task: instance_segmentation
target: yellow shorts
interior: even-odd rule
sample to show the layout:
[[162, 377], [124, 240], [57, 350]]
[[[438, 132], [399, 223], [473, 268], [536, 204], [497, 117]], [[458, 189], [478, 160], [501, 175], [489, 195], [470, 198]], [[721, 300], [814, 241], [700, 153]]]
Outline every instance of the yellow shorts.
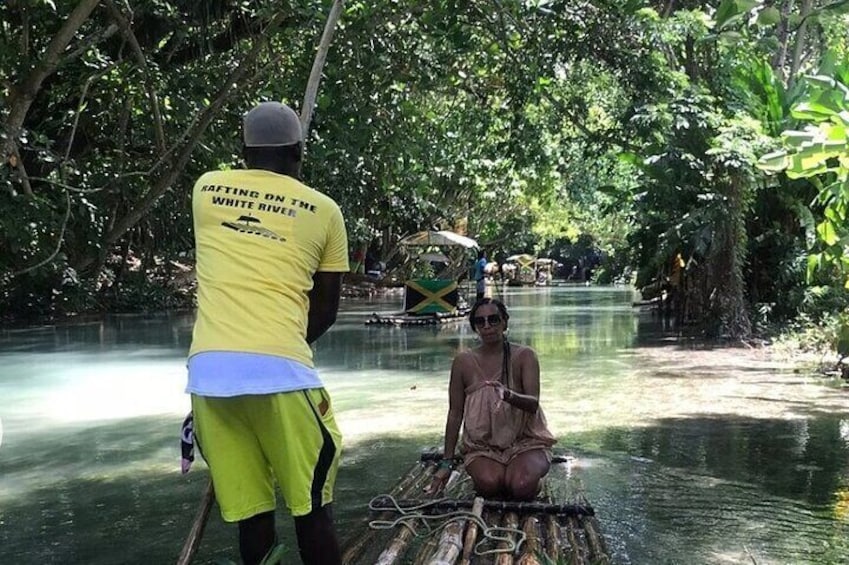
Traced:
[[202, 454], [210, 469], [216, 498], [224, 520], [228, 522], [238, 521], [275, 509], [274, 478], [292, 515], [303, 516], [331, 502], [341, 451], [341, 435], [337, 427], [327, 392], [323, 388], [268, 395], [255, 395], [221, 398], [192, 395], [195, 437]]

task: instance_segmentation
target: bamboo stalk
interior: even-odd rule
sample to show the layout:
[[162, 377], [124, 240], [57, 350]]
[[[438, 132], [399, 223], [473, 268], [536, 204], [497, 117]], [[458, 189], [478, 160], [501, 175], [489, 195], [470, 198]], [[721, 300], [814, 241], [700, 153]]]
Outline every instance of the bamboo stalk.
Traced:
[[[594, 563], [609, 563], [610, 559], [604, 538], [601, 533], [600, 525], [594, 514], [580, 517], [586, 533], [591, 553], [591, 558]], [[580, 503], [588, 502], [584, 494], [582, 493], [578, 495], [577, 500]]]
[[463, 546], [463, 535], [467, 520], [466, 518], [453, 520], [444, 526], [435, 552], [431, 553], [428, 559], [422, 562], [431, 565], [453, 565], [459, 556]]
[[[514, 512], [518, 514], [529, 514], [533, 513], [552, 514], [561, 516], [568, 515], [581, 516], [594, 514], [594, 509], [586, 504], [569, 503], [563, 504], [555, 504], [543, 502], [524, 502], [485, 500], [483, 504], [486, 509]], [[434, 503], [433, 508], [442, 511], [447, 511], [459, 509], [470, 509], [473, 504], [472, 500], [447, 499]], [[425, 502], [419, 499], [402, 499], [396, 501], [400, 507], [415, 507]]]
[[557, 562], [560, 556], [561, 550], [560, 545], [560, 527], [555, 516], [553, 515], [547, 515], [545, 519], [545, 555], [553, 562]]
[[[427, 563], [431, 563], [440, 550], [449, 541], [446, 541], [447, 532], [453, 532], [459, 526], [459, 539], [461, 540], [466, 519], [459, 519], [445, 523], [439, 536], [435, 533], [422, 545], [412, 565], [423, 565]], [[460, 494], [464, 483], [459, 479], [462, 475], [462, 471], [456, 469], [452, 474], [441, 496], [448, 498], [457, 498]], [[455, 557], [450, 563], [457, 559]], [[457, 543], [460, 545], [461, 541]]]
[[[430, 461], [437, 462], [443, 459], [442, 452], [431, 449], [420, 454], [420, 460], [423, 462], [428, 462]], [[573, 456], [561, 453], [552, 454], [551, 465], [571, 463], [575, 458]]]
[[[363, 550], [373, 539], [377, 535], [377, 531], [368, 527], [371, 518], [367, 515], [360, 525], [354, 529], [352, 535], [343, 546], [345, 548], [342, 558], [342, 562], [347, 564], [356, 562]], [[430, 475], [427, 471], [428, 466], [416, 462], [407, 472], [390, 492], [390, 495], [394, 497], [413, 492], [412, 487], [420, 483], [422, 478]], [[391, 518], [393, 512], [385, 511], [378, 515], [377, 519], [385, 520]]]
[[[424, 565], [430, 562], [431, 556], [438, 552], [439, 548], [443, 542], [443, 538], [447, 527], [454, 523], [443, 523], [439, 525], [439, 529], [431, 532], [423, 544], [421, 544], [412, 563], [414, 565]], [[447, 485], [441, 496], [452, 496], [448, 491]], [[456, 488], [451, 489], [456, 491]]]
[[[505, 551], [504, 553], [499, 553], [496, 558], [495, 565], [513, 565], [514, 561], [514, 553]], [[514, 512], [510, 511], [504, 516], [503, 527], [508, 528], [518, 528], [518, 515]], [[506, 541], [504, 541], [499, 543], [499, 549], [506, 550], [510, 549], [512, 544]], [[514, 534], [509, 534], [514, 544], [516, 540]]]
[[[432, 565], [453, 565], [458, 558], [463, 547], [463, 535], [469, 520], [466, 516], [449, 521], [444, 526], [438, 542], [432, 547], [423, 548], [421, 553], [423, 558], [419, 565], [427, 564]], [[457, 478], [452, 486], [446, 489], [446, 495], [457, 499], [466, 483], [459, 480], [462, 473], [458, 473]]]
[[190, 564], [196, 553], [199, 547], [212, 505], [215, 499], [212, 480], [210, 479], [203, 495], [191, 529], [178, 558], [177, 565], [186, 565]]
[[[413, 531], [409, 526], [403, 525], [399, 531], [380, 555], [374, 565], [392, 565], [404, 554], [410, 541], [415, 536]], [[450, 477], [445, 488], [446, 492], [450, 489], [460, 476], [460, 472], [454, 471]], [[430, 473], [424, 473], [428, 478]]]
[[430, 532], [426, 540], [420, 546], [412, 562], [412, 565], [423, 565], [429, 562], [430, 556], [435, 553], [442, 542], [442, 536], [444, 532], [444, 528]]
[[[475, 521], [470, 521], [465, 535], [460, 565], [469, 565], [471, 556], [476, 542], [478, 530], [478, 523]], [[472, 508], [472, 513], [481, 518], [483, 511], [484, 499], [481, 497], [475, 497]]]
[[583, 565], [585, 562], [585, 557], [588, 552], [586, 548], [586, 543], [578, 533], [579, 527], [577, 520], [573, 517], [566, 517], [566, 538], [571, 548], [571, 556], [569, 563], [576, 565]]
[[610, 563], [610, 559], [607, 552], [603, 538], [597, 531], [597, 521], [592, 517], [586, 517], [581, 520], [588, 544], [590, 561], [595, 564], [604, 565]]
[[539, 521], [536, 516], [530, 515], [525, 518], [522, 528], [525, 535], [525, 543], [522, 547], [520, 557], [516, 565], [541, 565], [537, 557], [540, 551], [540, 532]]

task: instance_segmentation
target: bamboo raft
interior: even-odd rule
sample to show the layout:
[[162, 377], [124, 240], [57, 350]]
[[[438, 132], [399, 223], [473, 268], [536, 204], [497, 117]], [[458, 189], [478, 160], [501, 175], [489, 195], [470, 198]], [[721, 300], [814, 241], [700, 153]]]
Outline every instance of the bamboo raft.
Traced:
[[416, 315], [404, 312], [384, 313], [372, 313], [370, 317], [365, 321], [366, 325], [376, 324], [381, 325], [404, 326], [425, 326], [457, 321], [462, 321], [468, 314], [469, 308], [459, 308], [452, 312], [422, 314]]
[[440, 454], [429, 451], [400, 478], [389, 494], [375, 497], [369, 504], [369, 516], [353, 531], [343, 545], [343, 563], [347, 565], [389, 565], [394, 564], [429, 565], [571, 565], [610, 564], [610, 557], [594, 511], [581, 492], [580, 484], [570, 478], [567, 466], [570, 458], [555, 455], [550, 473], [544, 480], [543, 493], [533, 502], [518, 502], [487, 500], [475, 496], [470, 479], [461, 466], [452, 473], [444, 491], [436, 499], [425, 494], [424, 489], [430, 482]]

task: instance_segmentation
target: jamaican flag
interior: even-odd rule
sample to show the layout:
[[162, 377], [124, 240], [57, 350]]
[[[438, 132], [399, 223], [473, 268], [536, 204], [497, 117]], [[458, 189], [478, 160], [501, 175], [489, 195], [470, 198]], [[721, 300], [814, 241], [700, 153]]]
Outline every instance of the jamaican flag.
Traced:
[[458, 298], [459, 298], [456, 280], [440, 279], [413, 279], [405, 282], [405, 298], [404, 309], [406, 313], [414, 315], [421, 314], [444, 313], [454, 312], [457, 308]]

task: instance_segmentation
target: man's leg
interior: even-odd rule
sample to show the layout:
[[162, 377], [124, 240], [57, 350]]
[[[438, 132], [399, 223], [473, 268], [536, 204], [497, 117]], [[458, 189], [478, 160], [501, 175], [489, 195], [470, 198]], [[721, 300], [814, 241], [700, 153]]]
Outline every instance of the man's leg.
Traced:
[[315, 510], [309, 514], [294, 518], [297, 539], [302, 562], [306, 565], [336, 565], [341, 564], [341, 552], [335, 530], [330, 505], [326, 505]]
[[260, 563], [275, 542], [274, 517], [275, 500], [273, 480], [268, 468], [268, 463], [249, 421], [250, 415], [263, 409], [262, 397], [209, 398], [192, 395], [192, 401], [196, 438], [210, 470], [216, 498], [224, 521], [238, 523], [240, 553], [245, 564]]
[[239, 540], [240, 554], [244, 565], [258, 565], [276, 544], [277, 540], [275, 531], [274, 512], [265, 512], [239, 522]]
[[330, 507], [341, 450], [341, 436], [334, 418], [329, 396], [324, 389], [310, 389], [273, 395], [272, 400], [275, 410], [264, 415], [260, 422], [263, 429], [258, 435], [277, 478], [280, 490], [293, 516], [301, 559], [307, 565], [336, 565], [341, 563], [341, 556]]

